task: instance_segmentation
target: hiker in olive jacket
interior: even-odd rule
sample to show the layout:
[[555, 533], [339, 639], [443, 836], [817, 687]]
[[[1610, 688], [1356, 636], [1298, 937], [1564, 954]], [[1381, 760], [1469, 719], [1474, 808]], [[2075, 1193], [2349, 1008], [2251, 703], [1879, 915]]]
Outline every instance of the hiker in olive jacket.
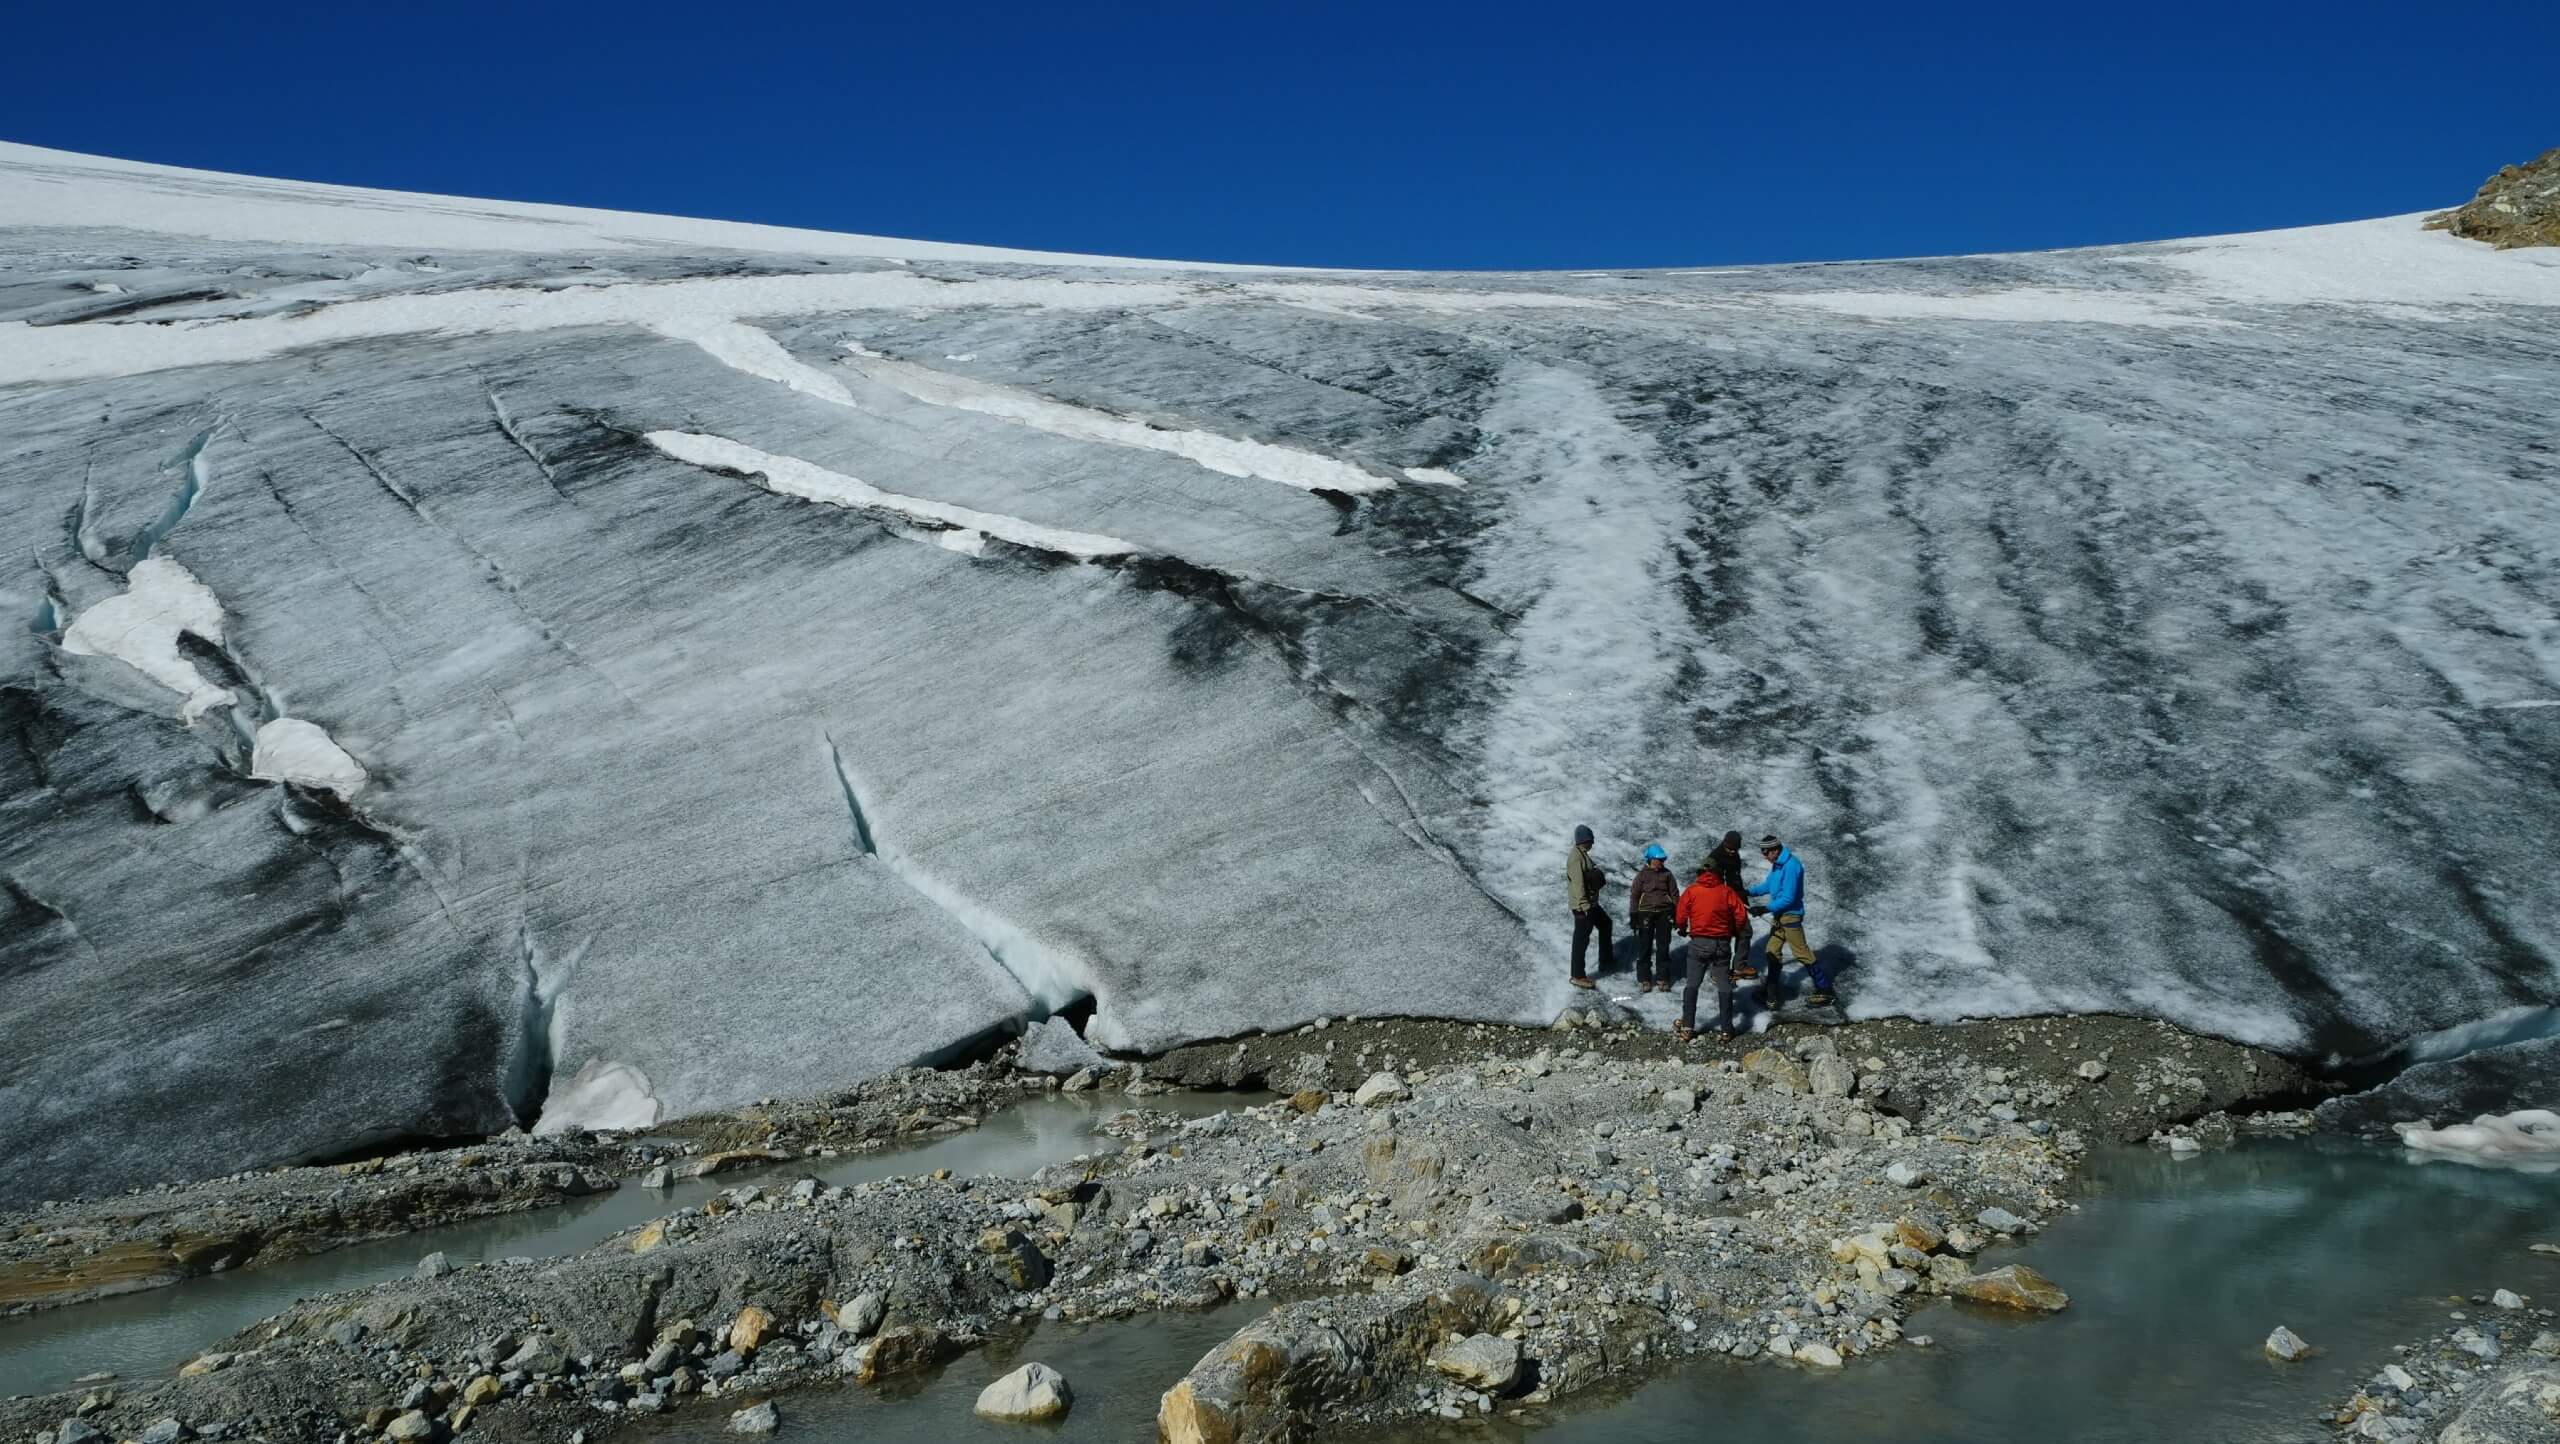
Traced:
[[1613, 931], [1611, 919], [1599, 899], [1606, 880], [1604, 871], [1589, 857], [1595, 839], [1592, 830], [1585, 825], [1576, 827], [1573, 844], [1564, 862], [1568, 902], [1573, 920], [1570, 982], [1575, 988], [1588, 989], [1595, 987], [1585, 969], [1586, 948], [1596, 932], [1601, 968], [1604, 972], [1613, 953]]
[[1643, 864], [1630, 882], [1629, 925], [1636, 942], [1636, 966], [1639, 992], [1671, 990], [1670, 946], [1674, 914], [1680, 894], [1676, 880], [1667, 866], [1667, 852], [1656, 843], [1645, 848]]

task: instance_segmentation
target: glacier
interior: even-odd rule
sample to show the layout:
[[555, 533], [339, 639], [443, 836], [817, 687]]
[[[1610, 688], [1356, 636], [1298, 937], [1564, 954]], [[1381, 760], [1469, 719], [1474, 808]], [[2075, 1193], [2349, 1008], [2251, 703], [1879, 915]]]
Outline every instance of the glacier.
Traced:
[[16, 620], [0, 653], [0, 1203], [82, 1194], [423, 1138], [650, 1121], [949, 1058], [1063, 1012], [1099, 1047], [1134, 1051], [1353, 1014], [1547, 1022], [1565, 1005], [1560, 853], [1582, 821], [1619, 878], [1653, 840], [1686, 866], [1728, 827], [1782, 834], [1809, 863], [1811, 924], [1857, 1017], [2121, 1011], [2309, 1056], [2359, 1056], [2559, 999], [2560, 256], [2424, 233], [2413, 218], [2056, 253], [1692, 271], [1484, 274], [1300, 272], [1054, 255], [261, 180], [0, 146], [0, 603]]

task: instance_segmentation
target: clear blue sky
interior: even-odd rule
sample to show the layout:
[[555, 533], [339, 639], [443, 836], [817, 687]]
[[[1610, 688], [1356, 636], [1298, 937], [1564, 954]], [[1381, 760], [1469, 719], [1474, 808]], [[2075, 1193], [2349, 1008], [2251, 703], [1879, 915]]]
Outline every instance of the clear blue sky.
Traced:
[[2560, 2], [2042, 5], [1443, 3], [841, 3], [768, 10], [742, 4], [272, 6], [263, 12], [143, 1], [111, 7], [32, 3], [13, 12], [0, 58], [0, 139], [264, 175], [1088, 252], [1357, 266], [1521, 267], [1709, 264], [2032, 248], [2314, 223], [2458, 203], [2493, 168], [2560, 144]]

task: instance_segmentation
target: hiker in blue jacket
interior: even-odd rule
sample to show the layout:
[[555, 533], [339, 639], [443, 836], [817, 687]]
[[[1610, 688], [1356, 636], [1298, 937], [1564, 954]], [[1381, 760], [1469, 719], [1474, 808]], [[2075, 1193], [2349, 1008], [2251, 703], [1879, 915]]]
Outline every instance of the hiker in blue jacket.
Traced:
[[1752, 911], [1768, 913], [1772, 926], [1764, 944], [1768, 973], [1763, 987], [1766, 1004], [1774, 1013], [1782, 992], [1782, 948], [1805, 968], [1814, 986], [1806, 1001], [1819, 1007], [1833, 1004], [1834, 996], [1828, 971], [1810, 947], [1804, 931], [1804, 876], [1802, 864], [1774, 835], [1765, 835], [1760, 842], [1761, 853], [1770, 870], [1761, 882], [1746, 889], [1749, 897], [1758, 900]]

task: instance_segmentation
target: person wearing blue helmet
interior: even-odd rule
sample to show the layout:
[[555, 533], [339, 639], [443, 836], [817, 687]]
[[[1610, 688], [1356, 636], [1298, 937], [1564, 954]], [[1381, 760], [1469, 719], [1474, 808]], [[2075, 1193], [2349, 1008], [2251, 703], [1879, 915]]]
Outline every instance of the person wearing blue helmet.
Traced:
[[1667, 864], [1667, 851], [1657, 843], [1644, 848], [1642, 865], [1629, 884], [1629, 925], [1635, 941], [1638, 992], [1669, 991], [1671, 987], [1670, 951], [1674, 917], [1680, 889]]

